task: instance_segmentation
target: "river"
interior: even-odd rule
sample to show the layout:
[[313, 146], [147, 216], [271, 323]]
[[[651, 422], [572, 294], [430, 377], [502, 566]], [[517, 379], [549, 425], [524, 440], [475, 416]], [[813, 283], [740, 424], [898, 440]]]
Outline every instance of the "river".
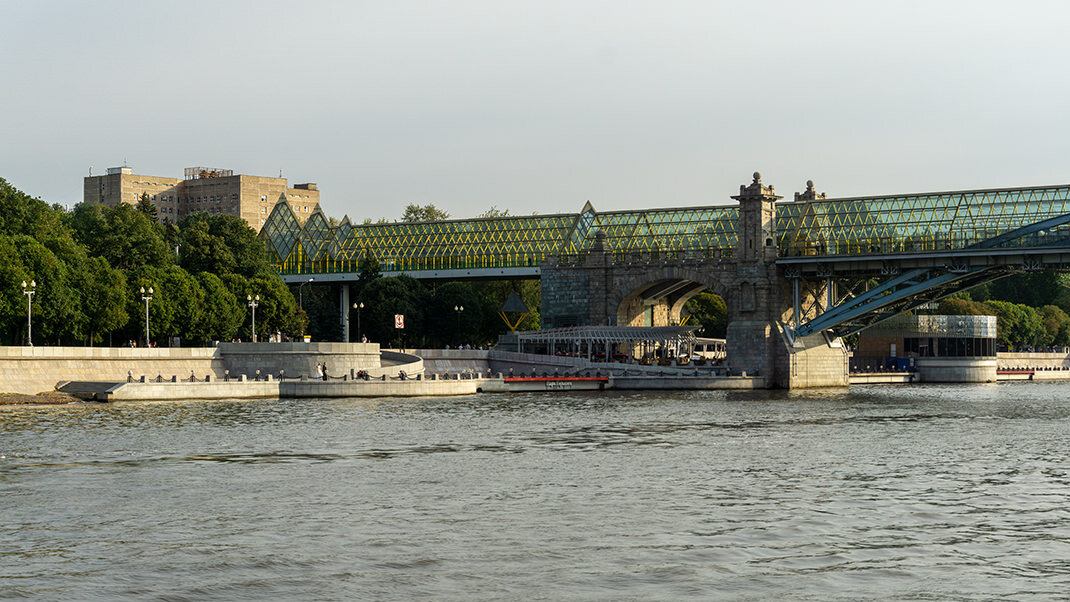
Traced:
[[1070, 581], [1070, 383], [1014, 383], [995, 385], [853, 387], [850, 391], [496, 394], [451, 398], [125, 403], [0, 408], [0, 597], [54, 600], [651, 599], [1022, 599], [1066, 597]]

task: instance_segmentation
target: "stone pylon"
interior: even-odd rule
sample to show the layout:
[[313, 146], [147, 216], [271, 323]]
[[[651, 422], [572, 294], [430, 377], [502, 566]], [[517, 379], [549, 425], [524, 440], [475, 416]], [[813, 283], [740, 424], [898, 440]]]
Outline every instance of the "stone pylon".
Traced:
[[776, 201], [783, 198], [775, 194], [773, 186], [762, 185], [760, 173], [755, 172], [751, 185], [740, 187], [740, 195], [731, 197], [740, 203], [737, 229], [738, 241], [735, 256], [736, 277], [730, 294], [727, 348], [730, 367], [733, 371], [764, 376], [769, 387], [796, 388], [833, 386], [846, 386], [848, 382], [848, 355], [840, 341], [828, 339], [823, 333], [798, 340], [785, 320], [795, 309], [792, 288], [777, 268]]
[[776, 195], [773, 186], [762, 185], [760, 173], [754, 172], [751, 185], [741, 185], [739, 195], [731, 197], [739, 202], [738, 239], [735, 251], [735, 275], [726, 302], [729, 312], [729, 321], [727, 329], [727, 351], [731, 371], [764, 376], [769, 384], [773, 382], [777, 363], [774, 358], [783, 351], [784, 345], [779, 325], [779, 288], [776, 276], [777, 243], [775, 225], [775, 202], [782, 197]]

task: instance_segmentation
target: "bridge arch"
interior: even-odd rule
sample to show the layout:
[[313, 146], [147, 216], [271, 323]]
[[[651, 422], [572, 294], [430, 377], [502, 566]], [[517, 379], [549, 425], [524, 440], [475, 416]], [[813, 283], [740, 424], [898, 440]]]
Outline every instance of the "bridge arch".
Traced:
[[623, 273], [614, 278], [615, 285], [607, 293], [607, 308], [615, 312], [616, 324], [622, 326], [662, 326], [680, 323], [681, 313], [687, 301], [699, 293], [706, 291], [719, 295], [729, 305], [729, 288], [722, 272], [701, 270], [684, 266], [665, 266], [654, 269], [647, 268]]

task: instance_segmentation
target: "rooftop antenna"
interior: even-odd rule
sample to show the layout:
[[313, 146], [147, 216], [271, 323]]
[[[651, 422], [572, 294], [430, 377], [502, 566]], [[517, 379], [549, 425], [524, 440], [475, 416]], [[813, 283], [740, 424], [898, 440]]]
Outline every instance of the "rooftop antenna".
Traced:
[[280, 167], [279, 174], [279, 175], [280, 180], [283, 176], [283, 172], [281, 168]]

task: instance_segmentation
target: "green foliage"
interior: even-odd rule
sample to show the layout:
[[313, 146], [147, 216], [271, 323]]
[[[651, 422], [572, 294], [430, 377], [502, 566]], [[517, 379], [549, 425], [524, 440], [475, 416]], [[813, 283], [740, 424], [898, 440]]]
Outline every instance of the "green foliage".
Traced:
[[497, 218], [506, 217], [510, 215], [508, 210], [502, 210], [497, 207], [492, 205], [490, 209], [481, 214], [476, 217], [481, 218]]
[[1060, 308], [1054, 305], [1047, 305], [1040, 308], [1039, 314], [1048, 338], [1048, 344], [1060, 346], [1070, 346], [1070, 316]]
[[725, 338], [727, 329], [727, 308], [723, 299], [717, 294], [706, 292], [700, 292], [687, 301], [684, 308], [691, 316], [691, 325], [698, 324], [702, 326], [702, 336], [710, 338]]
[[205, 344], [215, 341], [226, 341], [235, 337], [239, 330], [245, 317], [245, 311], [235, 296], [217, 275], [207, 272], [201, 272], [195, 276], [204, 294], [203, 311], [200, 319], [188, 335], [193, 342]]
[[470, 284], [462, 282], [450, 282], [437, 288], [427, 307], [426, 331], [429, 337], [428, 346], [440, 347], [449, 344], [452, 348], [465, 344], [478, 344], [480, 337], [481, 321], [485, 313], [481, 301]]
[[153, 205], [149, 193], [143, 192], [134, 208], [138, 211], [150, 219], [154, 223], [158, 221], [158, 215], [157, 208]]
[[1041, 320], [1040, 315], [1036, 310], [1028, 306], [1001, 301], [990, 301], [985, 304], [997, 318], [997, 342], [1009, 349], [1014, 349], [1026, 345], [1040, 345], [1047, 344], [1047, 333]]
[[1037, 307], [1055, 304], [1060, 297], [1070, 286], [1070, 275], [1056, 272], [1032, 272], [1012, 275], [989, 283], [987, 288], [991, 299]]
[[491, 281], [471, 283], [471, 287], [479, 298], [482, 314], [479, 322], [478, 333], [470, 343], [491, 344], [496, 343], [498, 336], [507, 332], [508, 328], [498, 313], [512, 291], [516, 291], [529, 310], [529, 314], [519, 323], [518, 330], [539, 330], [540, 319], [541, 289], [538, 280], [511, 280], [509, 281]]
[[943, 315], [992, 315], [992, 311], [982, 303], [959, 297], [949, 297], [940, 301], [937, 308], [937, 313]]
[[[394, 278], [379, 278], [369, 283], [361, 293], [360, 299], [365, 305], [362, 317], [362, 326], [371, 341], [378, 342], [385, 345], [399, 345], [404, 334], [407, 346], [418, 346], [424, 342], [426, 332], [424, 326], [425, 309], [428, 305], [429, 292], [417, 281], [405, 275]], [[394, 317], [397, 313], [405, 316], [405, 333], [398, 332], [394, 325]]]
[[4, 179], [0, 177], [0, 234], [9, 235], [27, 235], [39, 239], [50, 238], [55, 230], [59, 228], [60, 221], [56, 210], [50, 207], [43, 201], [31, 197], [14, 188]]
[[255, 232], [244, 220], [232, 215], [214, 215], [202, 212], [192, 214], [180, 221], [177, 239], [180, 266], [192, 273], [207, 272], [218, 274], [235, 273], [251, 278], [271, 271], [265, 257], [263, 244]]
[[125, 271], [131, 271], [143, 266], [163, 267], [172, 263], [173, 255], [163, 236], [163, 231], [145, 215], [124, 202], [112, 208], [105, 208], [94, 204], [82, 203], [76, 206], [69, 220], [69, 224], [74, 233], [75, 239], [87, 248], [89, 254], [105, 258], [109, 264]]
[[[112, 208], [80, 203], [70, 214], [25, 195], [0, 178], [0, 251], [6, 259], [0, 266], [0, 344], [23, 344], [26, 334], [26, 298], [22, 293], [21, 281], [38, 283], [33, 300], [33, 330], [35, 343], [61, 344], [137, 341], [143, 345], [145, 305], [139, 288], [154, 289], [149, 307], [152, 340], [163, 342], [172, 335], [197, 344], [230, 339], [249, 324], [245, 293], [261, 294], [263, 304], [258, 311], [258, 333], [271, 326], [295, 335], [301, 325], [292, 294], [265, 263], [263, 247], [253, 230], [237, 217], [194, 214], [181, 226], [154, 223], [150, 197], [143, 196], [136, 207], [125, 203]], [[182, 266], [177, 265], [176, 247], [183, 251]]]
[[121, 271], [111, 268], [103, 257], [87, 258], [82, 271], [76, 273], [76, 288], [81, 294], [81, 311], [83, 322], [79, 324], [79, 330], [83, 331], [91, 344], [103, 342], [103, 334], [124, 327], [130, 320], [126, 305], [127, 284], [125, 275]]
[[439, 209], [432, 204], [421, 206], [411, 202], [405, 209], [402, 216], [402, 221], [407, 222], [417, 222], [440, 221], [445, 220], [449, 218], [449, 214], [445, 211]]

